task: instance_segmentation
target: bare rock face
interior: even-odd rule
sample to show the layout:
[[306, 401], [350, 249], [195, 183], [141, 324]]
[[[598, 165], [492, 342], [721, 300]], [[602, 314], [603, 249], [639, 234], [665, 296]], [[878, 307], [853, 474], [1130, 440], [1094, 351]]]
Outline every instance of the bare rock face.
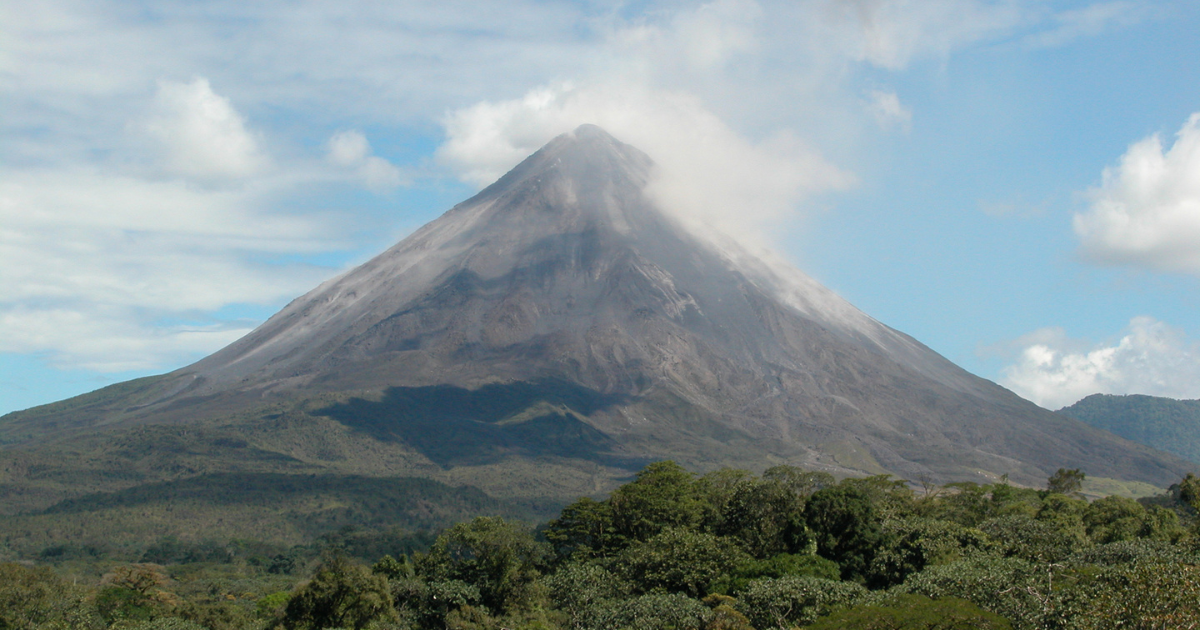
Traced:
[[242, 340], [143, 389], [134, 405], [96, 407], [95, 422], [183, 422], [198, 416], [240, 413], [267, 402], [342, 395], [318, 412], [375, 439], [405, 444], [446, 469], [514, 458], [630, 468], [650, 459], [672, 457], [700, 467], [727, 463], [755, 469], [780, 461], [844, 472], [889, 472], [906, 478], [969, 479], [1010, 474], [1015, 480], [1040, 481], [1058, 467], [1080, 467], [1092, 475], [1165, 483], [1179, 479], [1187, 463], [1037, 407], [997, 385], [967, 373], [908, 336], [884, 326], [795, 269], [779, 269], [736, 247], [696, 237], [643, 193], [654, 169], [650, 157], [590, 125], [554, 139], [491, 186], [367, 263], [304, 294]]

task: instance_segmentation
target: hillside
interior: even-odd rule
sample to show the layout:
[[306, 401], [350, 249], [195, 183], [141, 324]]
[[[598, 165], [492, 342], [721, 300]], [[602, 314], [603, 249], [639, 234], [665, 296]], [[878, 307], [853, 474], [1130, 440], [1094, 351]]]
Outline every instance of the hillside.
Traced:
[[1200, 462], [1200, 400], [1181, 400], [1143, 395], [1116, 395], [1096, 394], [1087, 397], [1070, 406], [1060, 409], [1058, 413], [1077, 419], [1130, 440], [1169, 452], [1194, 462]]

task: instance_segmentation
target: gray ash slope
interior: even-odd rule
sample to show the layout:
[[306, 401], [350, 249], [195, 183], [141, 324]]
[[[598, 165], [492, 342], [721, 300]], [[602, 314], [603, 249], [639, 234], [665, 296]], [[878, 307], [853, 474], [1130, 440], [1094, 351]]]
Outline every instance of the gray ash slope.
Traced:
[[[1037, 407], [989, 381], [971, 375], [911, 338], [870, 318], [802, 273], [766, 263], [742, 250], [696, 237], [643, 193], [654, 169], [651, 158], [591, 125], [556, 138], [492, 185], [377, 257], [300, 297], [249, 335], [207, 358], [139, 388], [135, 399], [79, 404], [72, 417], [77, 426], [171, 422], [244, 411], [265, 403], [356, 392], [320, 412], [377, 439], [405, 444], [443, 468], [493, 465], [504, 458], [544, 459], [566, 467], [609, 466], [609, 477], [650, 459], [670, 456], [696, 466], [731, 464], [753, 469], [781, 461], [846, 472], [889, 472], [906, 478], [967, 479], [1009, 474], [1018, 481], [1038, 482], [1060, 466], [1082, 468], [1092, 475], [1167, 484], [1183, 475], [1186, 462]], [[503, 443], [504, 448], [476, 444], [451, 457], [456, 440]], [[459, 429], [439, 434], [451, 419]]]

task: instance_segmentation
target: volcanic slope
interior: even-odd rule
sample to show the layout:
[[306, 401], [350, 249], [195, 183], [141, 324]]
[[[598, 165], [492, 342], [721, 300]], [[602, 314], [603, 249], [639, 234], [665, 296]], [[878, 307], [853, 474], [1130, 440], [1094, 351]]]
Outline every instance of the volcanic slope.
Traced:
[[[594, 126], [584, 126], [556, 138], [489, 187], [365, 264], [312, 290], [238, 341], [189, 367], [2, 418], [0, 436], [9, 450], [36, 453], [151, 426], [200, 426], [242, 442], [256, 457], [205, 459], [204, 470], [238, 471], [253, 459], [262, 469], [328, 470], [349, 474], [422, 476], [457, 484], [472, 483], [499, 497], [565, 497], [602, 491], [651, 459], [672, 458], [696, 470], [726, 465], [756, 469], [781, 462], [844, 473], [885, 473], [937, 481], [994, 478], [1008, 473], [1015, 481], [1040, 484], [1058, 467], [1081, 468], [1092, 476], [1147, 481], [1165, 487], [1189, 467], [1184, 461], [1045, 410], [961, 369], [913, 339], [872, 319], [800, 272], [762, 259], [731, 244], [696, 236], [646, 194], [655, 170], [650, 158]], [[264, 464], [274, 456], [288, 465]]]

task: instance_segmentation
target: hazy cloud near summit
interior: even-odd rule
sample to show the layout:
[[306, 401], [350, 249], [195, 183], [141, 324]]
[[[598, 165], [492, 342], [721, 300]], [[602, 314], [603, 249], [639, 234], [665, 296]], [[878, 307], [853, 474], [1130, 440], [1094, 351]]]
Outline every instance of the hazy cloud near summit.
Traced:
[[648, 190], [667, 210], [734, 235], [761, 239], [767, 229], [794, 214], [799, 203], [811, 194], [843, 189], [854, 182], [853, 176], [827, 161], [813, 148], [785, 131], [757, 144], [734, 131], [694, 96], [626, 84], [610, 84], [579, 88], [567, 85], [538, 89], [511, 101], [481, 103], [452, 112], [445, 120], [447, 140], [438, 152], [441, 160], [459, 172], [465, 181], [481, 186], [490, 183], [555, 136], [585, 123], [598, 124], [620, 140], [647, 152], [659, 168]]
[[1106, 343], [1095, 343], [1069, 338], [1062, 328], [1041, 329], [1012, 343], [1019, 350], [1015, 362], [1003, 370], [1002, 384], [1024, 397], [1046, 408], [1059, 409], [1094, 393], [1119, 394], [1141, 394], [1180, 398], [1200, 398], [1200, 341], [1190, 339], [1181, 331], [1153, 318], [1135, 317], [1117, 341]]
[[1131, 145], [1115, 167], [1104, 169], [1101, 185], [1088, 192], [1090, 208], [1075, 215], [1073, 225], [1085, 258], [1102, 264], [1125, 265], [1161, 271], [1183, 272], [1200, 275], [1200, 112], [1192, 115], [1176, 135], [1175, 143], [1165, 151], [1161, 137], [1155, 134]]

